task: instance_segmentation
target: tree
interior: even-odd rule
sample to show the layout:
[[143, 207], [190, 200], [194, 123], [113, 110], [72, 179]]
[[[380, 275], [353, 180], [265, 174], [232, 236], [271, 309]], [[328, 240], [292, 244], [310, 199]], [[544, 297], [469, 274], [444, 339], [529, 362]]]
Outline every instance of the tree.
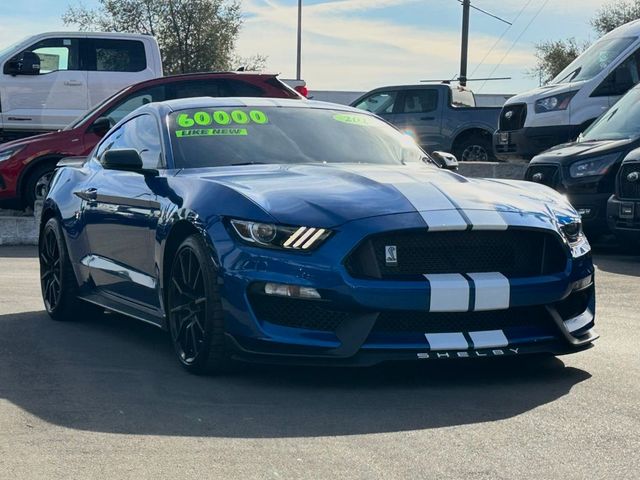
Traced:
[[640, 19], [640, 0], [618, 0], [607, 4], [600, 9], [590, 23], [595, 30], [601, 35], [603, 35], [624, 24], [634, 20]]
[[[142, 33], [156, 37], [161, 51], [165, 73], [170, 74], [222, 70], [229, 70], [240, 61], [234, 52], [236, 38], [240, 30], [242, 22], [240, 6], [237, 0], [99, 0], [99, 7], [91, 9], [80, 4], [76, 6], [69, 6], [62, 18], [66, 25], [75, 25], [82, 31], [94, 30], [114, 32]], [[260, 56], [251, 57], [255, 68], [264, 66], [265, 58]]]
[[540, 79], [540, 84], [542, 85], [547, 83], [556, 76], [588, 47], [588, 44], [578, 45], [574, 37], [566, 40], [547, 41], [535, 45], [537, 62], [536, 66], [529, 72], [531, 76], [534, 76]]

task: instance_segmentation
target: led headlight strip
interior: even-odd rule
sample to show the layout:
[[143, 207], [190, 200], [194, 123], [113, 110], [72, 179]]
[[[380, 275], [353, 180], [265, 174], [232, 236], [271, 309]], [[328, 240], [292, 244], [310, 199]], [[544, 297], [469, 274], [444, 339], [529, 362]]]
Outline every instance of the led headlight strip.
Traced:
[[301, 249], [305, 250], [313, 246], [326, 232], [326, 230], [321, 228], [305, 227], [299, 227], [284, 243], [283, 248]]

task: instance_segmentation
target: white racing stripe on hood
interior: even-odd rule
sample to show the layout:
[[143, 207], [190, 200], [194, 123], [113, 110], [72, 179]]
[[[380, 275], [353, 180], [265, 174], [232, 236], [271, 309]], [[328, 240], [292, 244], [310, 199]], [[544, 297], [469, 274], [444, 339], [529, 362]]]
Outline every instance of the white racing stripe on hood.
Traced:
[[417, 178], [405, 173], [385, 170], [377, 170], [373, 167], [369, 169], [343, 168], [345, 170], [382, 184], [393, 186], [407, 199], [423, 218], [431, 231], [464, 230], [468, 228], [467, 222], [447, 196], [438, 189], [426, 178]]
[[474, 311], [501, 310], [508, 309], [510, 304], [510, 284], [508, 279], [503, 274], [496, 272], [491, 273], [470, 273], [466, 275], [473, 280], [475, 291], [475, 300]]
[[469, 346], [468, 342], [462, 332], [454, 332], [450, 333], [426, 333], [425, 337], [429, 345], [430, 351], [455, 350], [467, 350]]
[[469, 332], [469, 335], [473, 343], [473, 348], [477, 349], [490, 348], [497, 348], [509, 346], [509, 342], [503, 330], [494, 330], [492, 331], [481, 331]]
[[469, 302], [470, 288], [468, 280], [462, 274], [424, 274], [430, 286], [430, 294], [429, 311], [434, 312], [465, 312], [469, 310]]

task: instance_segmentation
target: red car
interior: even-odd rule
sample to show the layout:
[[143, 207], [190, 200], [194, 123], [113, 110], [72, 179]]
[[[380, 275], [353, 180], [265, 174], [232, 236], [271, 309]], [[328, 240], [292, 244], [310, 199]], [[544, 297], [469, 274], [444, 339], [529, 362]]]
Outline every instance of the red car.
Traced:
[[34, 202], [45, 195], [56, 164], [63, 157], [88, 155], [105, 133], [116, 123], [138, 107], [148, 103], [172, 99], [204, 96], [217, 97], [225, 96], [290, 98], [303, 99], [301, 95], [277, 79], [276, 75], [236, 72], [232, 73], [211, 73], [170, 76], [146, 81], [127, 87], [110, 97], [62, 130], [6, 143], [0, 145], [0, 206], [33, 207]]

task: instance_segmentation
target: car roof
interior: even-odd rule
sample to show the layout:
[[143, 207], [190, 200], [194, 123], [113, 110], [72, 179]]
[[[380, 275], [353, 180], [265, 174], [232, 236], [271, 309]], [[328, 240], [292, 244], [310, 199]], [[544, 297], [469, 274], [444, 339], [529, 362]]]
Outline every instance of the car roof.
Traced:
[[155, 108], [171, 112], [188, 109], [203, 108], [253, 107], [284, 107], [297, 108], [320, 109], [329, 109], [369, 114], [368, 112], [348, 106], [326, 102], [307, 100], [258, 97], [194, 97], [190, 98], [170, 100], [153, 104], [149, 104], [149, 108]]

